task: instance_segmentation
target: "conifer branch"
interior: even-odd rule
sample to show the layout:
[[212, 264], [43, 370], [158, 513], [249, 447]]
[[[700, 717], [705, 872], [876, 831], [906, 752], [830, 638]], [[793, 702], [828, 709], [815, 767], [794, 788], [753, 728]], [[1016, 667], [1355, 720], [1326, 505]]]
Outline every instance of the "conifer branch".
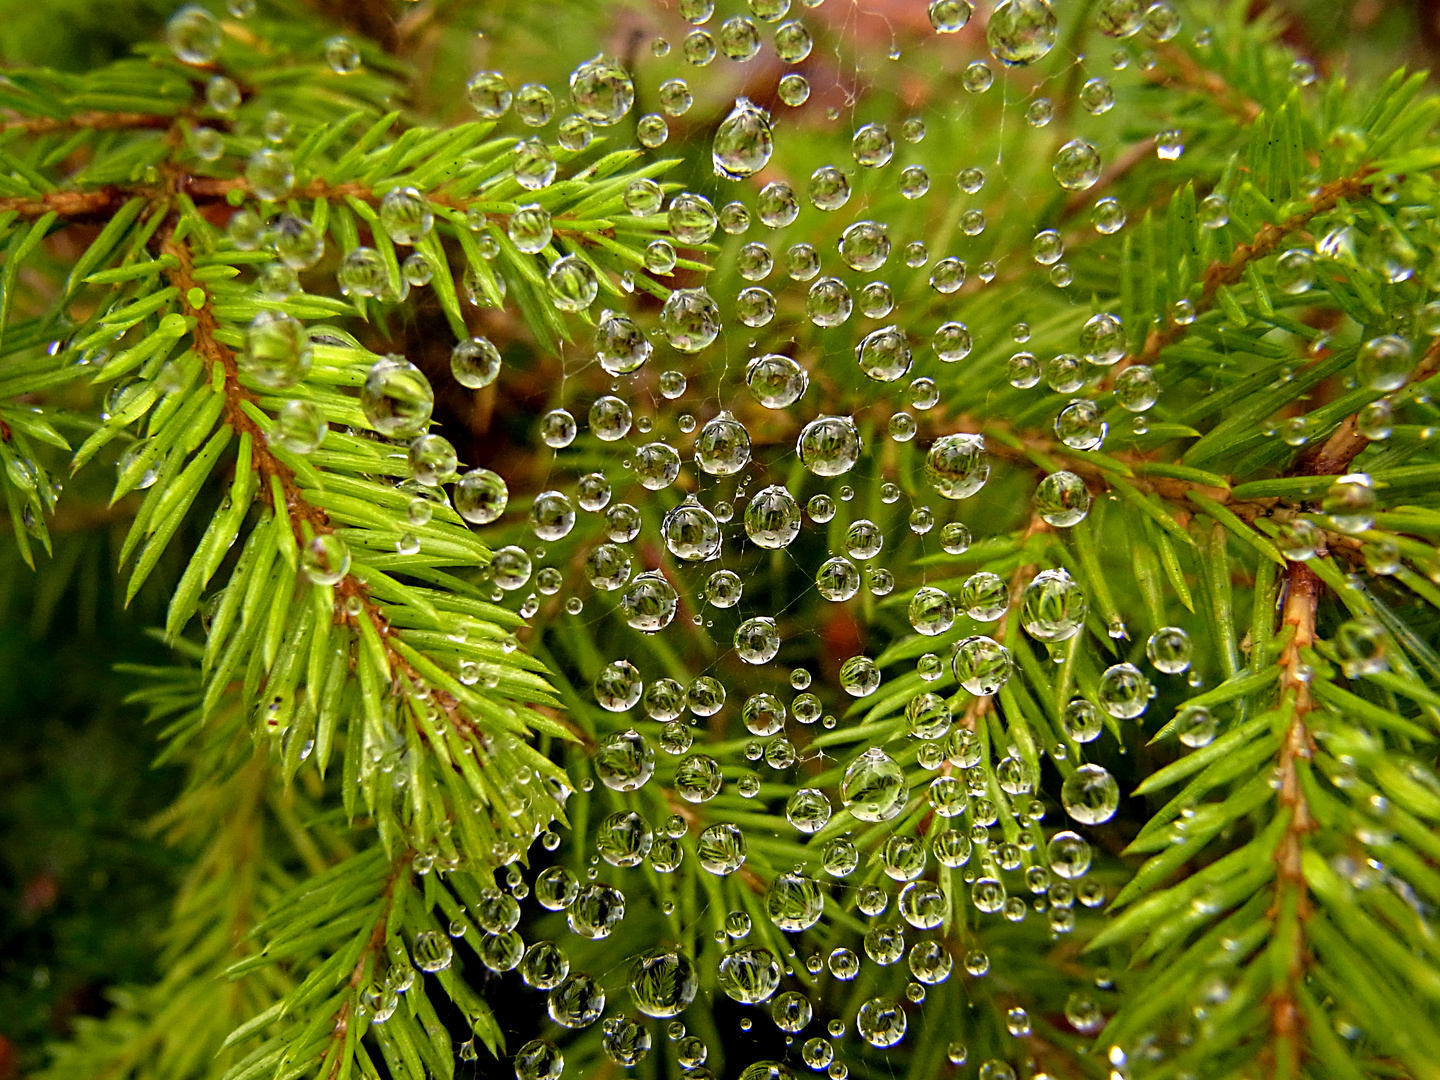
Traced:
[[[1347, 417], [1325, 442], [1303, 457], [1298, 466], [1299, 474], [1319, 476], [1338, 475], [1347, 472], [1355, 457], [1370, 446], [1372, 442], [1359, 431], [1359, 413]], [[1440, 338], [1435, 338], [1406, 378], [1407, 386], [1424, 381], [1440, 369]]]
[[1280, 625], [1292, 635], [1281, 657], [1281, 694], [1289, 709], [1289, 720], [1282, 735], [1277, 767], [1279, 808], [1287, 817], [1274, 857], [1277, 870], [1275, 899], [1268, 916], [1280, 932], [1290, 935], [1283, 945], [1290, 958], [1286, 969], [1272, 988], [1270, 1003], [1276, 1073], [1291, 1071], [1298, 1048], [1302, 1018], [1295, 992], [1304, 978], [1306, 948], [1303, 925], [1311, 909], [1302, 862], [1304, 837], [1316, 828], [1300, 780], [1301, 763], [1311, 758], [1315, 746], [1305, 719], [1313, 707], [1311, 684], [1314, 676], [1303, 653], [1314, 645], [1316, 612], [1324, 589], [1320, 578], [1303, 562], [1292, 562], [1286, 573], [1286, 598]]
[[[1238, 283], [1243, 277], [1247, 266], [1273, 253], [1285, 238], [1303, 229], [1317, 216], [1333, 209], [1342, 201], [1361, 197], [1373, 187], [1373, 167], [1366, 165], [1350, 175], [1324, 184], [1303, 208], [1277, 224], [1265, 223], [1249, 242], [1238, 244], [1228, 260], [1212, 262], [1201, 275], [1201, 295], [1193, 304], [1196, 318], [1214, 308], [1220, 288]], [[1167, 312], [1163, 326], [1151, 329], [1140, 353], [1125, 356], [1110, 370], [1109, 381], [1135, 363], [1152, 364], [1160, 357], [1162, 350], [1186, 337], [1194, 323], [1180, 324]]]
[[1165, 66], [1158, 65], [1146, 73], [1151, 82], [1163, 85], [1179, 85], [1195, 91], [1219, 105], [1221, 109], [1241, 125], [1253, 124], [1265, 110], [1263, 105], [1230, 84], [1217, 70], [1201, 68], [1185, 50], [1172, 44], [1168, 44], [1158, 51]]
[[[140, 190], [116, 185], [110, 185], [99, 189], [49, 192], [36, 196], [18, 196], [0, 197], [0, 213], [12, 212], [26, 220], [34, 220], [53, 213], [72, 221], [105, 220]], [[144, 192], [149, 193], [154, 190], [148, 187]]]
[[[270, 451], [264, 431], [244, 410], [244, 403], [257, 401], [256, 396], [240, 383], [238, 360], [234, 352], [217, 338], [219, 324], [206, 292], [195, 280], [193, 257], [190, 246], [175, 240], [172, 232], [161, 244], [161, 252], [175, 260], [175, 267], [166, 271], [170, 283], [177, 288], [184, 305], [196, 322], [193, 334], [196, 350], [211, 375], [216, 367], [222, 372], [224, 401], [223, 419], [236, 434], [251, 436], [255, 466], [263, 481], [259, 488], [265, 501], [271, 501], [272, 481], [277, 481], [285, 497], [285, 506], [272, 507], [277, 512], [287, 513], [297, 545], [304, 546], [309, 540], [306, 529], [313, 535], [332, 532], [326, 513], [307, 502], [292, 469]], [[198, 307], [192, 302], [197, 290], [202, 298]]]
[[[188, 245], [175, 240], [173, 230], [161, 244], [161, 252], [176, 261], [165, 273], [196, 323], [193, 334], [196, 350], [209, 372], [220, 369], [224, 394], [223, 421], [237, 434], [250, 436], [254, 466], [262, 481], [258, 486], [259, 497], [277, 513], [286, 514], [297, 547], [303, 550], [312, 538], [335, 531], [327, 513], [308, 499], [294, 471], [270, 450], [266, 434], [243, 407], [258, 398], [240, 383], [237, 355], [217, 336], [219, 324], [208, 294], [194, 277], [193, 255]], [[359, 629], [359, 619], [368, 619], [384, 649], [387, 663], [395, 679], [407, 679], [413, 687], [426, 682], [391, 639], [394, 628], [371, 596], [369, 588], [353, 573], [346, 573], [335, 586], [335, 621]], [[458, 729], [480, 746], [486, 745], [483, 737], [449, 693], [437, 688], [435, 698]], [[285, 505], [273, 506], [273, 487], [279, 486]], [[192, 303], [197, 291], [202, 298], [198, 307]], [[360, 605], [358, 614], [349, 612], [354, 603]], [[420, 737], [428, 741], [427, 733], [421, 728]]]
[[402, 876], [408, 872], [415, 851], [407, 849], [392, 861], [383, 884], [380, 909], [346, 983], [347, 989], [342, 1003], [334, 1015], [331, 1031], [331, 1039], [319, 1056], [319, 1062], [325, 1067], [325, 1075], [332, 1080], [342, 1070], [344, 1049], [347, 1041], [349, 1024], [354, 1020], [355, 1005], [362, 986], [376, 956], [384, 950], [398, 884]]
[[170, 115], [133, 112], [110, 112], [88, 111], [61, 118], [45, 116], [33, 117], [13, 117], [0, 121], [0, 133], [19, 132], [29, 135], [41, 135], [64, 131], [87, 129], [95, 131], [159, 129], [169, 128], [176, 118]]

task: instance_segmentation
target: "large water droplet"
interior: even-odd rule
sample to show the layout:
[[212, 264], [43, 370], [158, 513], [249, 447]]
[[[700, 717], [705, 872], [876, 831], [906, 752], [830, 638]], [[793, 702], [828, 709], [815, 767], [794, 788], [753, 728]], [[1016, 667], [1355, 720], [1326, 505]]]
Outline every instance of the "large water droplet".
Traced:
[[166, 42], [175, 56], [184, 63], [195, 65], [209, 64], [217, 56], [222, 42], [222, 31], [219, 21], [209, 11], [197, 4], [187, 4], [178, 9], [167, 22], [165, 32]]
[[722, 412], [704, 425], [697, 436], [695, 446], [695, 462], [708, 475], [725, 476], [738, 472], [749, 462], [751, 454], [750, 438], [746, 428], [728, 412]]
[[1068, 190], [1082, 191], [1092, 187], [1099, 178], [1101, 167], [1100, 151], [1092, 144], [1082, 139], [1074, 139], [1067, 142], [1057, 151], [1052, 168], [1053, 174], [1060, 185]]
[[1117, 811], [1119, 799], [1119, 786], [1109, 772], [1099, 765], [1088, 764], [1080, 767], [1063, 782], [1061, 795], [1062, 805], [1071, 818], [1085, 825], [1097, 825], [1109, 820]]
[[872, 331], [856, 346], [856, 357], [862, 371], [871, 379], [882, 382], [894, 382], [909, 373], [912, 360], [912, 354], [906, 335], [898, 326], [892, 325]]
[[753, 175], [765, 167], [773, 154], [774, 141], [768, 113], [749, 102], [749, 98], [739, 97], [731, 112], [717, 129], [712, 148], [712, 162], [717, 175], [734, 180], [742, 179]]
[[660, 318], [661, 327], [671, 345], [682, 352], [696, 352], [711, 344], [719, 334], [722, 324], [720, 308], [703, 287], [673, 290], [663, 306]]
[[778, 354], [768, 354], [753, 359], [748, 363], [745, 376], [747, 385], [756, 401], [767, 408], [776, 409], [784, 408], [792, 404], [802, 396], [808, 385], [808, 373], [791, 357]]
[[779, 650], [781, 641], [778, 629], [773, 619], [765, 616], [757, 616], [742, 622], [735, 631], [734, 640], [735, 649], [741, 660], [752, 665], [764, 664], [774, 659]]
[[972, 496], [981, 489], [989, 478], [990, 468], [985, 452], [983, 436], [963, 433], [941, 436], [932, 446], [926, 460], [926, 475], [935, 491], [947, 499], [962, 499]]
[[805, 425], [797, 441], [797, 452], [804, 466], [813, 474], [828, 477], [841, 475], [850, 470], [859, 459], [862, 445], [858, 429], [852, 418], [837, 416], [821, 416]]
[[983, 636], [972, 636], [960, 642], [952, 659], [952, 668], [957, 680], [966, 691], [977, 696], [994, 695], [1008, 680], [1013, 670], [1013, 660], [1008, 649], [991, 638]]
[[887, 821], [899, 815], [908, 801], [908, 791], [903, 770], [879, 747], [871, 747], [860, 754], [847, 768], [841, 783], [842, 802], [857, 820], [869, 822]]
[[635, 94], [633, 82], [623, 68], [600, 55], [576, 68], [569, 77], [570, 94], [578, 112], [585, 120], [597, 125], [606, 126], [618, 123], [632, 107]]
[[885, 997], [875, 997], [865, 1001], [856, 1014], [856, 1029], [868, 1043], [878, 1048], [890, 1047], [900, 1042], [905, 1034], [907, 1026], [906, 1014], [902, 1006], [893, 999]]
[[767, 890], [765, 898], [766, 911], [773, 923], [783, 931], [797, 932], [807, 929], [819, 921], [824, 911], [824, 896], [815, 880], [799, 873], [785, 873], [775, 877]]
[[[702, 831], [697, 838], [696, 851], [702, 867], [710, 873], [721, 876], [728, 875], [737, 871], [746, 859], [748, 846], [739, 827], [730, 823], [718, 823]], [[757, 1001], [766, 999], [778, 984], [778, 965], [774, 983]], [[721, 966], [721, 983], [725, 984], [724, 961]], [[775, 960], [766, 953], [773, 965]], [[737, 996], [736, 1000], [745, 1000]]]
[[718, 556], [721, 546], [721, 535], [719, 523], [711, 512], [691, 498], [667, 513], [662, 523], [662, 533], [668, 550], [678, 558], [689, 561], [705, 561]]
[[377, 361], [369, 370], [361, 391], [360, 404], [367, 420], [378, 433], [391, 438], [411, 438], [422, 433], [430, 419], [434, 402], [433, 389], [422, 371], [403, 357], [391, 356]]
[[[621, 599], [621, 610], [626, 621], [632, 628], [646, 632], [656, 632], [667, 626], [673, 621], [678, 605], [678, 594], [662, 574], [655, 570], [638, 575], [626, 588]], [[628, 561], [625, 569], [628, 575]]]
[[1060, 642], [1072, 638], [1083, 624], [1088, 610], [1088, 601], [1082, 588], [1062, 568], [1041, 571], [1026, 587], [1022, 595], [1021, 610], [1022, 625], [1032, 637], [1045, 642]]
[[685, 954], [676, 948], [663, 947], [650, 950], [639, 956], [632, 962], [629, 985], [632, 998], [637, 1009], [648, 1016], [663, 1018], [676, 1016], [692, 1003], [698, 991], [698, 977], [693, 964]]
[[1048, 0], [1001, 0], [992, 13], [987, 28], [987, 42], [993, 55], [1003, 63], [1010, 66], [1027, 65], [1045, 57], [1055, 45], [1058, 32], [1058, 20]]
[[751, 541], [761, 547], [774, 549], [786, 547], [799, 533], [801, 522], [801, 512], [798, 504], [786, 489], [778, 485], [770, 485], [755, 494], [746, 510], [744, 521], [746, 532]]

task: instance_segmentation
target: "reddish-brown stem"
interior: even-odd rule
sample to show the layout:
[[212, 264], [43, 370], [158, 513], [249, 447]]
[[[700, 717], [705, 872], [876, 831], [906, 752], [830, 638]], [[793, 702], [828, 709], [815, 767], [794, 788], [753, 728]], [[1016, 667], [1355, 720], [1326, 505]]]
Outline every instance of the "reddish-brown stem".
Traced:
[[375, 955], [383, 949], [387, 934], [390, 913], [394, 902], [394, 893], [400, 877], [407, 869], [413, 857], [413, 851], [406, 850], [391, 866], [382, 893], [382, 906], [348, 981], [349, 994], [336, 1012], [331, 1034], [331, 1041], [320, 1054], [321, 1062], [330, 1057], [326, 1075], [333, 1079], [338, 1073], [341, 1065], [340, 1056], [345, 1043], [356, 994], [364, 980], [365, 973]]
[[1163, 84], [1179, 84], [1198, 91], [1215, 102], [1238, 122], [1246, 125], [1254, 123], [1263, 111], [1262, 106], [1230, 85], [1216, 72], [1201, 68], [1185, 51], [1171, 44], [1159, 51], [1163, 64], [1150, 69], [1148, 77], [1151, 81]]
[[[1277, 873], [1276, 896], [1269, 915], [1277, 929], [1288, 926], [1293, 937], [1287, 949], [1292, 959], [1283, 979], [1276, 983], [1269, 1000], [1272, 1036], [1278, 1045], [1294, 1047], [1303, 1022], [1294, 989], [1303, 982], [1306, 953], [1303, 924], [1311, 909], [1303, 869], [1303, 837], [1315, 827], [1300, 780], [1300, 762], [1311, 757], [1313, 745], [1306, 719], [1313, 706], [1310, 688], [1311, 673], [1302, 653], [1314, 644], [1315, 618], [1323, 586], [1319, 577], [1303, 562], [1292, 563], [1286, 574], [1286, 596], [1282, 616], [1282, 627], [1293, 634], [1281, 657], [1282, 694], [1291, 699], [1291, 719], [1282, 737], [1277, 768], [1279, 804], [1289, 818], [1273, 855]], [[1293, 907], [1293, 922], [1285, 915]]]
[[[175, 260], [176, 267], [166, 272], [171, 284], [177, 288], [185, 311], [195, 318], [194, 347], [208, 371], [221, 370], [224, 396], [222, 419], [235, 433], [250, 436], [252, 461], [260, 480], [259, 497], [287, 516], [297, 546], [304, 548], [313, 537], [335, 531], [326, 513], [308, 500], [292, 469], [274, 454], [263, 431], [243, 406], [257, 399], [240, 381], [237, 355], [217, 337], [218, 322], [207, 294], [194, 278], [193, 257], [188, 245], [175, 241], [173, 232], [162, 242], [161, 251]], [[418, 687], [426, 682], [391, 642], [393, 630], [385, 616], [371, 598], [367, 586], [353, 574], [346, 574], [336, 585], [336, 621], [358, 627], [360, 618], [368, 620], [382, 643], [392, 673]], [[458, 730], [483, 746], [485, 740], [451, 694], [436, 690], [433, 697]], [[274, 506], [274, 488], [278, 487], [283, 498], [283, 506]], [[191, 302], [197, 291], [201, 295], [198, 307]], [[359, 612], [349, 614], [358, 602]]]
[[104, 219], [114, 214], [135, 192], [115, 185], [87, 191], [57, 191], [34, 196], [17, 196], [0, 198], [0, 213], [15, 212], [23, 219], [34, 220], [53, 212], [66, 219], [81, 221]]
[[168, 128], [174, 121], [174, 117], [156, 114], [132, 112], [81, 112], [65, 118], [41, 117], [8, 119], [0, 122], [0, 132], [20, 131], [32, 135], [41, 135], [61, 131], [81, 130], [156, 129]]
[[[1373, 184], [1367, 178], [1372, 171], [1367, 165], [1354, 174], [1325, 184], [1307, 206], [1278, 224], [1265, 223], [1250, 242], [1238, 245], [1228, 260], [1212, 262], [1201, 275], [1202, 294], [1194, 304], [1194, 315], [1199, 316], [1215, 307], [1220, 288], [1238, 283], [1250, 264], [1273, 253], [1284, 239], [1306, 227], [1313, 218], [1334, 208], [1342, 201], [1363, 196]], [[1189, 323], [1181, 325], [1168, 314], [1162, 326], [1151, 331], [1140, 353], [1125, 357], [1112, 370], [1111, 378], [1133, 363], [1152, 364], [1166, 346], [1176, 343], [1188, 333]]]

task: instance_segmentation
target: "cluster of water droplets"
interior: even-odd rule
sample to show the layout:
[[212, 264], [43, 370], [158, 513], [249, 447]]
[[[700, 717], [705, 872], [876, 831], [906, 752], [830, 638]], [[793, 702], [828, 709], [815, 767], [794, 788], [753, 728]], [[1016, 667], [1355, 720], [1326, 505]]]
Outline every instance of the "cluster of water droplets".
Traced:
[[[425, 373], [401, 355], [375, 358], [358, 390], [365, 422], [404, 456], [409, 520], [419, 529], [446, 502], [487, 537], [510, 521], [483, 584], [538, 626], [613, 618], [682, 658], [697, 633], [719, 659], [688, 675], [607, 634], [587, 692], [600, 717], [573, 786], [592, 795], [594, 819], [577, 859], [508, 866], [504, 886], [467, 899], [447, 930], [421, 932], [366, 993], [372, 1021], [386, 1021], [418, 972], [445, 972], [462, 937], [493, 973], [516, 973], [561, 1030], [600, 1029], [603, 1053], [623, 1068], [639, 1064], [662, 1029], [692, 1078], [717, 1051], [678, 1019], [708, 984], [784, 1032], [788, 1060], [843, 1080], [849, 1031], [874, 1050], [903, 1044], [931, 988], [989, 975], [983, 928], [1039, 920], [1052, 940], [1074, 930], [1077, 909], [1104, 905], [1088, 831], [1116, 815], [1120, 787], [1104, 766], [1080, 760], [1107, 728], [1140, 723], [1157, 689], [1138, 665], [1115, 662], [1054, 716], [1051, 746], [1007, 742], [993, 717], [1021, 662], [1013, 642], [1057, 661], [1083, 640], [1091, 599], [1061, 565], [1000, 574], [971, 557], [997, 459], [985, 436], [948, 416], [941, 386], [997, 357], [1009, 387], [1060, 394], [1046, 423], [1071, 454], [1103, 450], [1118, 405], [1139, 433], [1161, 390], [1151, 368], [1128, 361], [1131, 329], [1107, 309], [1074, 320], [1071, 351], [1037, 357], [1023, 320], [1005, 341], [978, 342], [963, 318], [965, 297], [1030, 268], [973, 259], [921, 231], [903, 234], [870, 208], [876, 183], [919, 203], [952, 171], [960, 236], [982, 237], [997, 167], [927, 146], [923, 118], [855, 120], [845, 157], [774, 169], [789, 119], [738, 93], [708, 138], [714, 181], [699, 192], [635, 178], [622, 193], [625, 215], [665, 226], [643, 251], [644, 272], [668, 287], [657, 311], [600, 298], [596, 267], [579, 254], [555, 255], [556, 221], [538, 200], [599, 133], [622, 130], [655, 151], [696, 102], [690, 82], [715, 61], [777, 60], [764, 100], [797, 114], [813, 93], [803, 67], [821, 31], [786, 0], [749, 0], [744, 11], [721, 18], [711, 0], [679, 0], [680, 39], [653, 39], [652, 56], [679, 69], [650, 90], [604, 53], [575, 66], [565, 86], [519, 83], [487, 67], [464, 86], [474, 113], [518, 132], [505, 176], [523, 192], [512, 211], [468, 216], [483, 266], [464, 272], [464, 294], [478, 308], [507, 302], [501, 243], [537, 260], [547, 302], [586, 328], [581, 361], [538, 422], [537, 439], [556, 454], [544, 488], [517, 499], [496, 471], [462, 465], [454, 444], [429, 430], [436, 395]], [[717, 883], [752, 875], [764, 932], [745, 909], [711, 912], [713, 947], [660, 943], [627, 959], [624, 972], [571, 970], [571, 957], [614, 934], [654, 880], [692, 869]], [[350, 250], [335, 274], [342, 296], [391, 305], [430, 285], [436, 206], [416, 188], [381, 191], [371, 224], [390, 243]], [[963, 93], [989, 95], [1058, 47], [1061, 19], [1048, 0], [987, 3], [981, 55], [962, 70]], [[795, 625], [762, 568], [769, 559], [799, 566], [828, 611], [885, 603], [909, 645], [885, 663], [857, 643], [813, 645], [820, 628]], [[324, 234], [293, 210], [237, 211], [228, 232], [237, 249], [270, 252], [256, 290], [283, 300], [324, 257]], [[253, 385], [281, 392], [300, 383], [317, 357], [352, 344], [268, 311], [248, 327], [239, 367]], [[1181, 29], [1169, 3], [1102, 0], [1091, 15], [1108, 38], [1144, 41], [1138, 63]], [[1063, 141], [1048, 162], [1062, 202], [1094, 188], [1123, 142], [1115, 132]], [[1092, 508], [1091, 486], [1075, 471], [1053, 470], [1028, 495], [1033, 515], [1054, 531], [1079, 526]], [[274, 117], [244, 171], [255, 193], [278, 206], [295, 185], [284, 117]], [[458, 386], [479, 392], [504, 376], [505, 349], [481, 333], [453, 344], [449, 372]], [[213, 15], [187, 6], [170, 21], [170, 47], [185, 64], [209, 64], [221, 46]], [[299, 398], [278, 409], [272, 438], [302, 456], [326, 440], [327, 421]], [[1369, 387], [1395, 390], [1414, 362], [1403, 337], [1367, 342], [1361, 364]], [[1192, 646], [1183, 628], [1160, 627], [1144, 649], [1157, 680], [1188, 672]], [[1068, 287], [1067, 236], [1047, 226], [1029, 240], [1029, 257], [1048, 286]], [[517, 1080], [552, 1080], [565, 1070], [560, 1038], [529, 1041], [512, 1058]], [[350, 567], [344, 539], [328, 533], [301, 555], [309, 579], [334, 585]], [[931, 0], [927, 18], [942, 42], [978, 18], [970, 0]], [[1078, 106], [1101, 119], [1121, 92], [1102, 71], [1079, 82]], [[1177, 715], [1173, 729], [1188, 748], [1213, 740], [1219, 721], [1198, 705]], [[724, 296], [681, 264], [701, 249], [744, 282]], [[786, 868], [750, 858], [769, 831], [805, 845], [806, 859]], [[1094, 1034], [1105, 1020], [1093, 995], [1077, 990], [1064, 1011], [1075, 1032]], [[1366, 483], [1356, 478], [1334, 496], [1334, 512], [1364, 530]], [[831, 1008], [825, 988], [865, 978], [876, 991], [845, 1016]], [[1102, 236], [1124, 228], [1126, 209], [1102, 196], [1088, 218]], [[324, 57], [337, 76], [356, 72], [362, 57], [346, 39], [332, 39]], [[1055, 115], [1042, 79], [1023, 109], [1026, 124], [1043, 129]], [[865, 722], [858, 707], [888, 699], [873, 737], [833, 738]], [[553, 916], [536, 922], [555, 938], [522, 938], [521, 900]], [[1279, 257], [1297, 292], [1309, 287], [1306, 259], [1287, 251]], [[920, 574], [886, 556], [907, 543], [937, 569]], [[976, 1063], [984, 1080], [1015, 1080], [1014, 1066], [997, 1057]], [[744, 1069], [745, 1080], [788, 1075], [791, 1065], [763, 1060]], [[914, 455], [911, 478], [880, 480], [899, 450]], [[1171, 161], [1184, 150], [1179, 132], [1159, 133], [1154, 152]], [[1009, 1008], [1004, 1026], [1016, 1040], [1032, 1033], [1024, 1008]], [[1201, 207], [1206, 228], [1226, 223], [1223, 194]], [[869, 396], [887, 402], [888, 416], [834, 405]], [[1042, 792], [1042, 751], [1058, 766], [1056, 791]], [[232, 87], [214, 86], [210, 107], [233, 112]], [[804, 336], [752, 333], [803, 318]], [[1134, 50], [1116, 47], [1113, 72], [1128, 67]], [[396, 547], [405, 555], [423, 548], [408, 532]], [[947, 1047], [951, 1064], [967, 1064], [965, 1045]], [[581, 376], [593, 361], [608, 384]], [[847, 943], [837, 924], [864, 927]]]

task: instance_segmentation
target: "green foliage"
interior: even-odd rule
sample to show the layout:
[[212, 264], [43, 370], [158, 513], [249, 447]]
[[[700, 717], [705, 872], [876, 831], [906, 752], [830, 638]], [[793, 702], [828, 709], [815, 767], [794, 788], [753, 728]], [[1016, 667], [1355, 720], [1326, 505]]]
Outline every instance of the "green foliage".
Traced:
[[[132, 962], [105, 1016], [79, 1018], [37, 1074], [50, 1080], [559, 1075], [707, 1076], [851, 1075], [1428, 1077], [1437, 1075], [1440, 663], [1434, 386], [1440, 362], [1437, 100], [1419, 74], [1319, 78], [1282, 43], [1280, 18], [1247, 5], [1064, 5], [1040, 54], [1010, 67], [1005, 19], [1053, 15], [1044, 0], [1004, 0], [939, 34], [916, 12], [887, 24], [901, 66], [875, 47], [883, 21], [852, 9], [725, 4], [703, 31], [647, 5], [356, 5], [350, 37], [309, 11], [236, 2], [223, 19], [191, 7], [124, 58], [32, 52], [0, 82], [0, 483], [10, 520], [4, 568], [36, 570], [35, 613], [103, 606], [108, 633], [145, 642], [117, 669], [179, 794], [141, 830], [173, 896], [146, 984]], [[742, 90], [771, 109], [775, 147], [747, 181], [715, 176], [711, 145]], [[773, 354], [807, 371], [804, 392], [778, 406], [747, 381], [748, 364]], [[858, 445], [817, 465], [805, 424], [846, 417]], [[624, 62], [587, 102], [584, 66], [599, 39]], [[838, 165], [850, 193], [827, 207], [810, 176]], [[747, 27], [802, 67], [743, 57]], [[712, 31], [727, 56], [687, 65]], [[71, 596], [98, 577], [114, 606]], [[488, 116], [484, 79], [507, 79]], [[570, 973], [544, 970], [550, 942]]]

